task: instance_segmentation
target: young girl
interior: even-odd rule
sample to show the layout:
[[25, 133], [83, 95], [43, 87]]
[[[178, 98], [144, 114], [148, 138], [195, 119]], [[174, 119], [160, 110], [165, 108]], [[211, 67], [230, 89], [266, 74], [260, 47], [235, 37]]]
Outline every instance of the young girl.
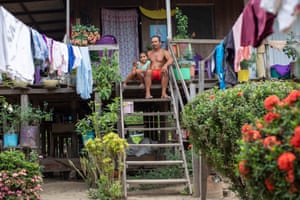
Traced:
[[133, 65], [131, 73], [130, 73], [124, 81], [123, 83], [123, 87], [126, 87], [129, 80], [137, 80], [137, 78], [140, 82], [140, 86], [138, 87], [144, 87], [144, 75], [147, 69], [150, 65], [150, 61], [149, 61], [146, 53], [145, 52], [141, 52], [139, 56], [139, 61], [137, 61], [133, 62]]

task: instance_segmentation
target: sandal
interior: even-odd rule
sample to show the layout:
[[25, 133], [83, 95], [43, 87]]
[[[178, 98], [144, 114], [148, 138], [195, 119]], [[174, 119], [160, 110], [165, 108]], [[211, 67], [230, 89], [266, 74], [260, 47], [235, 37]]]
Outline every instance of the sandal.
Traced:
[[150, 95], [151, 96], [146, 96], [145, 99], [152, 99], [154, 97]]
[[167, 95], [165, 95], [160, 97], [163, 99], [171, 99], [171, 97]]

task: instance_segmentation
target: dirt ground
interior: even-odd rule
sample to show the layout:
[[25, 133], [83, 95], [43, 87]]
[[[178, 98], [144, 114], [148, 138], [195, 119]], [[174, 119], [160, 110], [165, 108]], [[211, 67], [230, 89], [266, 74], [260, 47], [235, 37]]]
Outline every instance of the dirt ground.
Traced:
[[[43, 185], [42, 200], [88, 200], [87, 189], [88, 189], [84, 182], [79, 180], [73, 181], [62, 180], [60, 179], [46, 178]], [[171, 187], [162, 187], [158, 189], [144, 190], [140, 190], [136, 191], [128, 192], [128, 200], [163, 200], [167, 199], [176, 200], [190, 200], [201, 199], [188, 195], [180, 195], [183, 190], [184, 186], [173, 186]], [[226, 185], [222, 182], [214, 182], [209, 176], [207, 183], [208, 183], [207, 196], [207, 200], [238, 200], [231, 192], [227, 192]], [[226, 195], [226, 197], [223, 196]]]

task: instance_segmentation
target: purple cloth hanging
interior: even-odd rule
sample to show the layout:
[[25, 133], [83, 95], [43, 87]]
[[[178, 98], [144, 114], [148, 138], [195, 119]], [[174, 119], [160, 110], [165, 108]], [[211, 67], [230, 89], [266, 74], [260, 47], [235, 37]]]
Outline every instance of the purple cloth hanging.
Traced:
[[284, 65], [274, 64], [276, 65], [272, 65], [270, 68], [275, 70], [280, 76], [285, 76], [290, 73], [290, 65]]

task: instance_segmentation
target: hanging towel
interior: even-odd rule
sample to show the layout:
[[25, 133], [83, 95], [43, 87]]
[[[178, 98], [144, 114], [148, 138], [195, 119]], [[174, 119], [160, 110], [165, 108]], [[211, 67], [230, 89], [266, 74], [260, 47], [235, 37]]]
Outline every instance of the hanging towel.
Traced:
[[92, 73], [92, 69], [91, 65], [89, 52], [88, 47], [80, 47], [80, 52], [82, 56], [81, 65], [77, 67], [76, 80], [76, 88], [77, 94], [79, 94], [82, 99], [87, 99], [91, 98], [90, 94], [92, 93], [93, 85]]
[[31, 46], [31, 36], [30, 29], [22, 22], [16, 18], [10, 13], [1, 6], [0, 8], [1, 24], [2, 33], [0, 39], [0, 54], [0, 58], [2, 59], [0, 68], [2, 72], [6, 72], [12, 79], [16, 79], [32, 84], [34, 77], [34, 66], [32, 53]]
[[220, 89], [222, 90], [226, 89], [226, 84], [225, 84], [223, 64], [224, 54], [224, 46], [223, 42], [216, 46], [215, 52], [216, 66], [216, 73], [217, 73], [220, 85]]
[[249, 0], [243, 11], [242, 27], [241, 32], [241, 46], [248, 46], [250, 45], [254, 47], [258, 47], [264, 39], [268, 36], [273, 33], [273, 24], [275, 19], [275, 15], [271, 13], [266, 12], [265, 10], [260, 7], [261, 0]]

